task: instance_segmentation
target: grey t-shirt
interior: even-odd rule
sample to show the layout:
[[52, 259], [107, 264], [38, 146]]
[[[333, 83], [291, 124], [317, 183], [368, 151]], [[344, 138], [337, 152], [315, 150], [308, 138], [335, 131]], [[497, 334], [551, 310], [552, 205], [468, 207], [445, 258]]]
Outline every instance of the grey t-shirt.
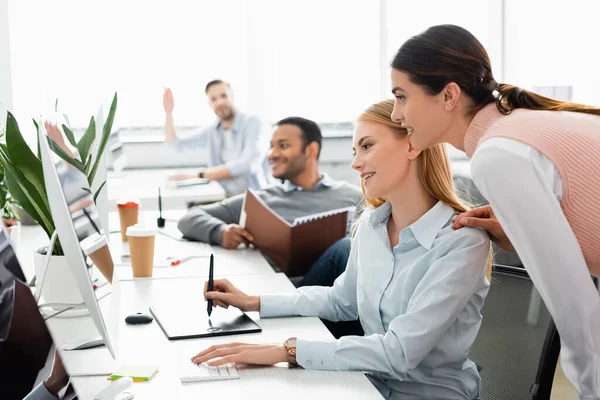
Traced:
[[[308, 215], [350, 206], [359, 206], [362, 202], [362, 193], [359, 187], [343, 181], [335, 181], [327, 178], [310, 190], [299, 190], [280, 185], [267, 188], [258, 192], [261, 199], [281, 217], [291, 223], [296, 218]], [[217, 203], [205, 206], [194, 207], [179, 221], [178, 228], [186, 238], [217, 245], [221, 244], [221, 235], [228, 224], [238, 224], [245, 194], [240, 194]]]

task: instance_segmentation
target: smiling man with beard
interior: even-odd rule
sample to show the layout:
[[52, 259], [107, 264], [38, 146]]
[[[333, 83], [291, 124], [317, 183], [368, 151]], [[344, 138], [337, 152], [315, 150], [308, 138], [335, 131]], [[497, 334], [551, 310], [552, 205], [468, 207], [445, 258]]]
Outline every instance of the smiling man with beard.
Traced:
[[[362, 197], [361, 189], [344, 181], [337, 181], [319, 172], [318, 160], [320, 155], [322, 137], [320, 129], [315, 122], [299, 117], [289, 117], [277, 122], [271, 141], [271, 148], [268, 156], [274, 178], [281, 180], [282, 184], [269, 187], [258, 192], [263, 201], [285, 220], [292, 222], [295, 218], [359, 204]], [[230, 249], [236, 249], [240, 243], [252, 243], [253, 239], [249, 233], [238, 225], [244, 198], [244, 193], [214, 204], [192, 208], [179, 222], [178, 227], [186, 238], [221, 246]]]
[[256, 117], [244, 114], [235, 107], [233, 92], [229, 83], [221, 80], [213, 80], [206, 85], [205, 90], [209, 106], [214, 112], [218, 119], [199, 134], [185, 139], [177, 139], [173, 116], [174, 104], [173, 94], [170, 88], [165, 88], [163, 96], [163, 104], [166, 115], [165, 134], [167, 142], [176, 144], [179, 149], [197, 148], [207, 146], [209, 151], [208, 168], [199, 173], [191, 174], [179, 174], [171, 176], [170, 180], [181, 180], [200, 177], [205, 179], [218, 181], [229, 196], [244, 192], [246, 188], [258, 189], [265, 181], [260, 165], [264, 157], [264, 152], [267, 148], [267, 136], [264, 124]]

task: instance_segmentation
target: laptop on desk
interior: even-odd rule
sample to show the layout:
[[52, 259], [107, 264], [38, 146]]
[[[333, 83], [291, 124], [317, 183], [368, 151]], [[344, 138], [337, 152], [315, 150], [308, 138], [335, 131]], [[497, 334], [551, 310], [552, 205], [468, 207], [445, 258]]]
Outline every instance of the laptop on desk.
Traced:
[[211, 251], [208, 244], [196, 241], [188, 238], [184, 236], [177, 226], [177, 222], [172, 220], [167, 220], [163, 228], [157, 228], [157, 233], [170, 238], [178, 241], [189, 242], [194, 242], [200, 244], [206, 245], [208, 251]]
[[171, 238], [178, 241], [187, 241], [187, 239], [186, 239], [178, 228], [176, 223], [172, 221], [167, 221], [167, 222], [163, 228], [159, 228], [157, 229], [157, 233]]
[[201, 178], [190, 178], [186, 179], [177, 181], [173, 181], [171, 180], [167, 182], [167, 187], [173, 189], [174, 189], [197, 186], [209, 184], [207, 183], [211, 182], [207, 179]]
[[247, 315], [235, 307], [230, 307], [226, 309], [218, 307], [214, 309], [209, 319], [206, 309], [206, 304], [202, 299], [202, 295], [198, 295], [194, 301], [183, 301], [163, 296], [150, 307], [150, 311], [163, 332], [169, 340], [176, 340], [253, 333], [261, 332], [262, 328]]

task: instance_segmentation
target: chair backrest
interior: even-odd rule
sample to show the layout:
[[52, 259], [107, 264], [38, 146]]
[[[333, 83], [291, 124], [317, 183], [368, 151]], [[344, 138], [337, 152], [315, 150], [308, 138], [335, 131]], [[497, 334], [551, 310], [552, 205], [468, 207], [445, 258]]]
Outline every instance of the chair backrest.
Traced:
[[481, 400], [496, 399], [500, 400], [511, 399], [549, 399], [560, 348], [560, 341], [551, 316], [525, 270], [521, 268], [494, 265], [491, 287], [482, 312], [483, 316], [482, 324], [477, 338], [470, 352], [469, 358], [477, 364], [482, 379]]

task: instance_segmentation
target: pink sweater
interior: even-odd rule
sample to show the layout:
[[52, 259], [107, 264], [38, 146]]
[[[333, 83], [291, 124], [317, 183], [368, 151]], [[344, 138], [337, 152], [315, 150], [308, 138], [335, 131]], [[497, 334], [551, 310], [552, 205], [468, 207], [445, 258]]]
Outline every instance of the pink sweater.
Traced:
[[545, 155], [559, 171], [563, 184], [563, 195], [561, 207], [579, 243], [591, 274], [600, 277], [600, 116], [572, 112], [538, 111], [523, 109], [513, 110], [511, 114], [505, 116], [499, 112], [494, 104], [490, 104], [477, 113], [468, 128], [464, 141], [466, 154], [472, 158], [478, 145], [492, 137], [501, 137], [513, 139], [525, 143]]

